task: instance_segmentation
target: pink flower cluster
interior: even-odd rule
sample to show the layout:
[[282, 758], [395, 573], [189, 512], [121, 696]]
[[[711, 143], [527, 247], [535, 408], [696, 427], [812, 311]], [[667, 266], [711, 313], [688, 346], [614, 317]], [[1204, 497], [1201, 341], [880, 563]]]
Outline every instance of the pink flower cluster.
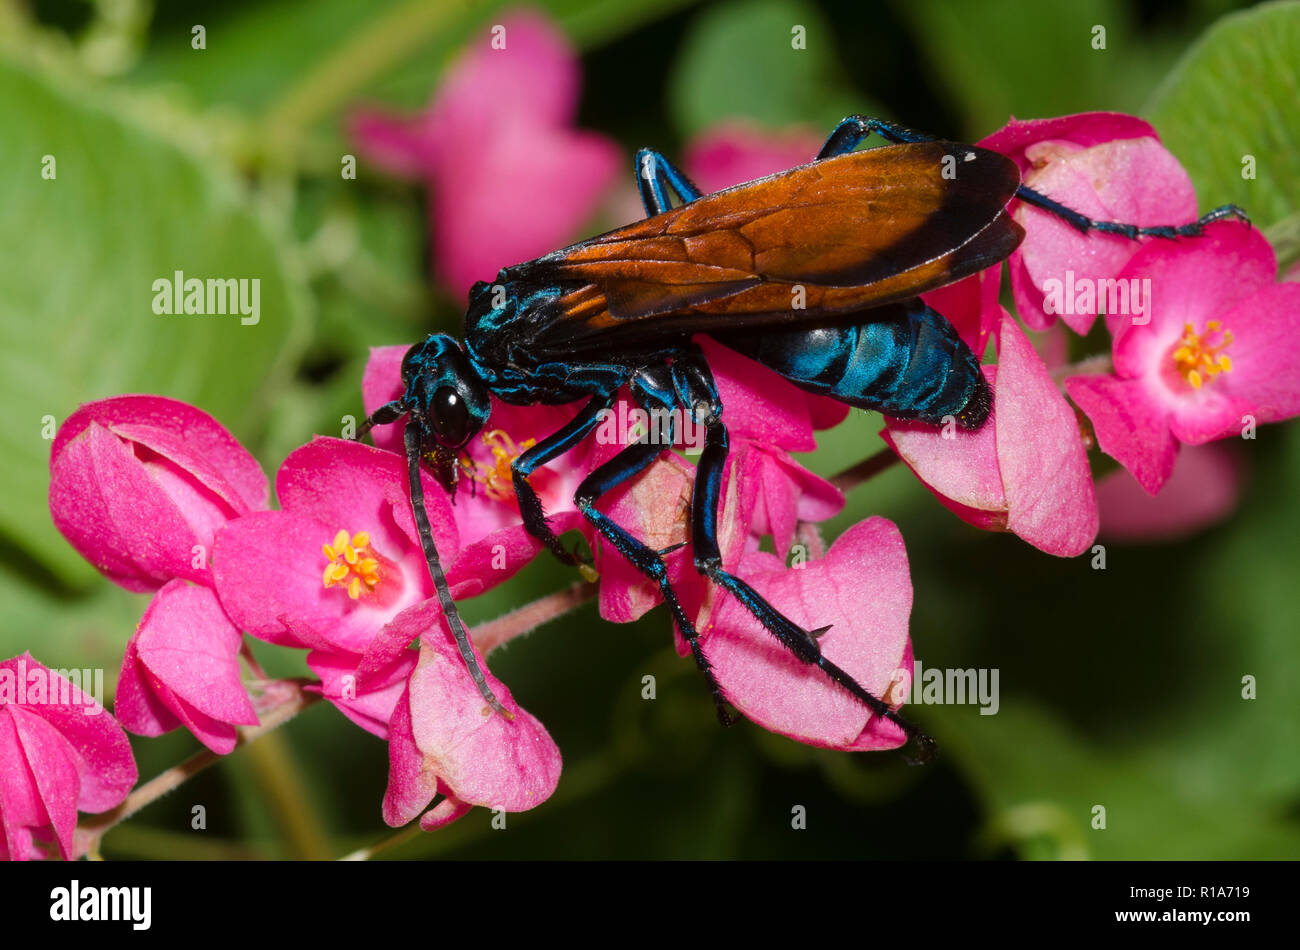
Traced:
[[[58, 703], [0, 694], [0, 857], [35, 858], [47, 843], [74, 857], [76, 812], [112, 809], [135, 783], [136, 771], [123, 730], [150, 737], [183, 727], [214, 752], [228, 754], [264, 706], [240, 668], [246, 636], [303, 652], [323, 695], [353, 722], [389, 743], [390, 774], [382, 812], [388, 824], [439, 828], [477, 806], [519, 811], [541, 804], [557, 787], [561, 754], [547, 731], [490, 672], [488, 682], [514, 719], [491, 714], [465, 670], [427, 573], [409, 503], [400, 423], [375, 428], [374, 446], [321, 436], [293, 451], [276, 472], [274, 510], [266, 477], [249, 452], [202, 410], [166, 398], [134, 394], [85, 405], [62, 425], [51, 451], [50, 511], [57, 527], [81, 554], [115, 584], [153, 596], [125, 650], [112, 716], [84, 716], [85, 696]], [[976, 432], [887, 420], [881, 438], [945, 506], [975, 527], [1012, 532], [1043, 551], [1067, 557], [1087, 551], [1102, 525], [1131, 534], [1179, 532], [1221, 516], [1233, 504], [1238, 466], [1194, 448], [1300, 413], [1300, 284], [1275, 283], [1276, 261], [1265, 239], [1240, 222], [1213, 224], [1202, 238], [1166, 240], [1079, 234], [1036, 207], [1012, 207], [1028, 236], [1007, 264], [1020, 322], [999, 304], [1001, 265], [925, 296], [979, 353], [997, 353], [984, 368], [994, 394], [990, 421]], [[544, 21], [508, 18], [509, 48], [462, 58], [427, 112], [410, 121], [363, 113], [354, 123], [367, 155], [430, 182], [438, 272], [455, 292], [500, 266], [540, 254], [572, 235], [607, 195], [618, 158], [610, 142], [570, 128], [579, 92], [575, 58]], [[816, 526], [842, 509], [841, 492], [795, 459], [848, 412], [703, 336], [732, 434], [718, 524], [724, 565], [807, 628], [829, 625], [822, 651], [875, 695], [884, 696], [913, 661], [907, 629], [913, 590], [903, 539], [894, 524], [874, 516], [848, 529], [824, 552]], [[785, 651], [737, 601], [699, 578], [687, 546], [668, 555], [669, 571], [727, 699], [755, 723], [808, 744], [847, 750], [893, 749], [905, 736]], [[1018, 161], [1027, 184], [1094, 218], [1147, 224], [1186, 223], [1197, 216], [1190, 180], [1147, 124], [1125, 115], [1093, 114], [1010, 124], [981, 143]], [[423, 488], [435, 540], [455, 599], [473, 598], [505, 581], [542, 550], [522, 524], [509, 472], [513, 458], [570, 419], [576, 407], [517, 407], [494, 402], [490, 426], [468, 449], [464, 490], [455, 505], [428, 475]], [[613, 622], [633, 621], [660, 602], [659, 589], [597, 539], [572, 501], [577, 482], [620, 449], [621, 438], [592, 440], [533, 477], [555, 531], [581, 530], [597, 558], [600, 615]], [[658, 550], [688, 541], [688, 506], [695, 469], [687, 456], [667, 452], [639, 478], [602, 500], [599, 508]], [[774, 140], [746, 128], [722, 128], [688, 148], [687, 171], [709, 190], [776, 171], [815, 153], [819, 138], [799, 132]], [[399, 395], [403, 346], [374, 349], [361, 387], [367, 412]], [[1102, 312], [1111, 351], [1068, 368], [1066, 330], [1085, 334]], [[1087, 450], [1093, 440], [1137, 481], [1094, 483]], [[1170, 506], [1135, 503], [1131, 484], [1172, 499]], [[0, 664], [40, 668], [25, 655]]]

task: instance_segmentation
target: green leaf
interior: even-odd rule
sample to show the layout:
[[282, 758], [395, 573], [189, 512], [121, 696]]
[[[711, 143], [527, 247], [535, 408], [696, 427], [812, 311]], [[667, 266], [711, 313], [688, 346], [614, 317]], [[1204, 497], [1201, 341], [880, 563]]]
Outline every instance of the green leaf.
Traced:
[[[693, 136], [726, 119], [746, 119], [773, 129], [802, 124], [828, 131], [846, 115], [861, 112], [881, 113], [842, 80], [833, 53], [834, 33], [813, 5], [797, 0], [738, 0], [708, 8], [697, 20], [684, 42], [669, 85], [671, 113], [682, 136]], [[795, 32], [803, 29], [802, 46]]]
[[[1203, 208], [1233, 202], [1248, 210], [1255, 225], [1265, 228], [1300, 210], [1300, 42], [1300, 2], [1266, 4], [1225, 17], [1206, 32], [1159, 87], [1145, 110], [1166, 144], [1191, 173]], [[1254, 178], [1243, 177], [1249, 170], [1248, 155], [1254, 159]]]
[[[305, 299], [267, 225], [234, 183], [199, 165], [193, 157], [117, 116], [111, 107], [0, 60], [0, 113], [6, 120], [0, 143], [0, 205], [6, 209], [0, 229], [0, 323], [6, 330], [0, 357], [0, 399], [11, 408], [11, 422], [0, 430], [0, 489], [7, 500], [0, 513], [0, 534], [66, 582], [81, 582], [90, 571], [55, 531], [47, 507], [50, 420], [59, 425], [83, 402], [130, 392], [160, 393], [197, 404], [245, 439], [254, 434], [302, 331]], [[260, 280], [260, 321], [243, 326], [240, 316], [156, 315], [153, 281], [172, 278], [178, 269], [190, 277]], [[54, 178], [42, 178], [48, 155], [53, 161]]]
[[927, 71], [931, 71], [949, 97], [959, 104], [968, 128], [928, 132], [964, 133], [973, 139], [989, 134], [1014, 115], [1022, 119], [1102, 109], [1133, 109], [1142, 99], [1133, 97], [1133, 90], [1150, 88], [1160, 73], [1150, 74], [1150, 59], [1164, 60], [1148, 33], [1137, 34], [1118, 0], [1079, 0], [1069, 3], [1028, 3], [1023, 0], [934, 0], [924, 3], [896, 2], [897, 14], [911, 25], [914, 40], [927, 54]]

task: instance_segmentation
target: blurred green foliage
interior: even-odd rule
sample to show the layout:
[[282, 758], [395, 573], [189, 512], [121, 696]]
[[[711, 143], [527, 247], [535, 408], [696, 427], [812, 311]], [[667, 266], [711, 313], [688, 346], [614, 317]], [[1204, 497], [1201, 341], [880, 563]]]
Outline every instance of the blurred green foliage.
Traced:
[[[697, 674], [671, 651], [668, 622], [659, 610], [633, 626], [603, 624], [590, 605], [494, 655], [493, 668], [548, 727], [565, 753], [566, 770], [555, 798], [495, 833], [482, 813], [394, 848], [391, 857], [1285, 857], [1300, 854], [1299, 601], [1293, 592], [1300, 555], [1300, 429], [1269, 426], [1243, 448], [1254, 474], [1232, 520], [1177, 545], [1110, 547], [1106, 571], [1044, 556], [1012, 537], [982, 534], [954, 520], [905, 472], [895, 468], [854, 492], [827, 536], [872, 513], [895, 519], [907, 540], [916, 594], [911, 633], [926, 666], [1000, 668], [1001, 711], [981, 717], [976, 706], [921, 706], [910, 713], [941, 741], [941, 762], [917, 771], [891, 755], [847, 755], [806, 748], [747, 725], [719, 731]], [[45, 416], [61, 421], [80, 402], [130, 390], [162, 393], [196, 402], [230, 427], [272, 471], [293, 447], [360, 411], [359, 380], [367, 348], [457, 326], [458, 307], [426, 279], [425, 198], [418, 188], [363, 173], [355, 183], [340, 181], [341, 118], [361, 100], [414, 109], [426, 101], [453, 51], [505, 7], [497, 2], [223, 2], [124, 4], [0, 1], [0, 312], [3, 395], [13, 423], [0, 432], [0, 589], [8, 609], [0, 656], [28, 649], [50, 666], [116, 665], [145, 601], [100, 581], [55, 534], [47, 516]], [[1017, 117], [1117, 108], [1149, 116], [1194, 177], [1203, 207], [1236, 200], [1295, 257], [1300, 205], [1300, 5], [1274, 4], [1231, 15], [1230, 1], [1044, 4], [1018, 0], [740, 0], [706, 5], [660, 0], [543, 3], [582, 51], [585, 80], [581, 122], [618, 138], [628, 151], [647, 143], [670, 150], [725, 118], [826, 128], [845, 111], [874, 111], [939, 134], [974, 139]], [[385, 747], [322, 703], [107, 836], [106, 857], [335, 857], [387, 835], [378, 812], [388, 766]], [[262, 324], [170, 322], [149, 312], [149, 282], [178, 268], [262, 277]], [[494, 593], [464, 605], [468, 620], [487, 619], [572, 581], [567, 572], [543, 558]], [[827, 475], [876, 450], [879, 419], [856, 412], [806, 461]], [[181, 733], [134, 743], [146, 778], [190, 753], [196, 743]], [[257, 643], [256, 654], [274, 674], [303, 673], [301, 657]], [[58, 156], [57, 188], [38, 177], [43, 155]], [[208, 831], [190, 831], [191, 805], [208, 807]], [[658, 676], [658, 700], [639, 699], [644, 674]], [[792, 25], [806, 26], [807, 51], [790, 51]], [[190, 49], [192, 24], [207, 26], [207, 50]], [[1258, 700], [1241, 700], [1241, 678], [1258, 677]], [[792, 806], [808, 808], [807, 831], [790, 829]], [[1091, 829], [1094, 805], [1106, 807], [1107, 830]], [[1258, 157], [1257, 178], [1241, 178], [1246, 153]]]

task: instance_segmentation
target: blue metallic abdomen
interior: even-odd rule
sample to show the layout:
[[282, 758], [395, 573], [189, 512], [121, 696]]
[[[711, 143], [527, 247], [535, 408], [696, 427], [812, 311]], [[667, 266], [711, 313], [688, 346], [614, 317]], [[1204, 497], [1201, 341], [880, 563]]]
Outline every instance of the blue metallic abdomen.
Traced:
[[976, 356], [957, 334], [947, 319], [917, 300], [867, 311], [870, 319], [859, 324], [791, 330], [757, 330], [741, 333], [716, 335], [718, 340], [774, 370], [799, 387], [853, 405], [899, 418], [938, 423], [951, 414], [966, 428], [978, 428], [987, 417], [992, 400]]

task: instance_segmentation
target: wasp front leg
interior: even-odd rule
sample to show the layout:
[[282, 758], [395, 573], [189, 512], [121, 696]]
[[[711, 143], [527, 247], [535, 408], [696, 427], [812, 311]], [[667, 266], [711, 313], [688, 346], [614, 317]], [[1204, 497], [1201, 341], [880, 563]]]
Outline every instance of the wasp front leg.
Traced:
[[574, 448], [593, 431], [599, 422], [602, 412], [610, 408], [618, 397], [616, 391], [610, 394], [594, 396], [573, 419], [560, 429], [514, 459], [511, 466], [513, 483], [523, 522], [529, 533], [542, 542], [562, 562], [569, 565], [580, 565], [579, 559], [571, 552], [565, 549], [548, 523], [539, 497], [527, 478], [539, 467]]

